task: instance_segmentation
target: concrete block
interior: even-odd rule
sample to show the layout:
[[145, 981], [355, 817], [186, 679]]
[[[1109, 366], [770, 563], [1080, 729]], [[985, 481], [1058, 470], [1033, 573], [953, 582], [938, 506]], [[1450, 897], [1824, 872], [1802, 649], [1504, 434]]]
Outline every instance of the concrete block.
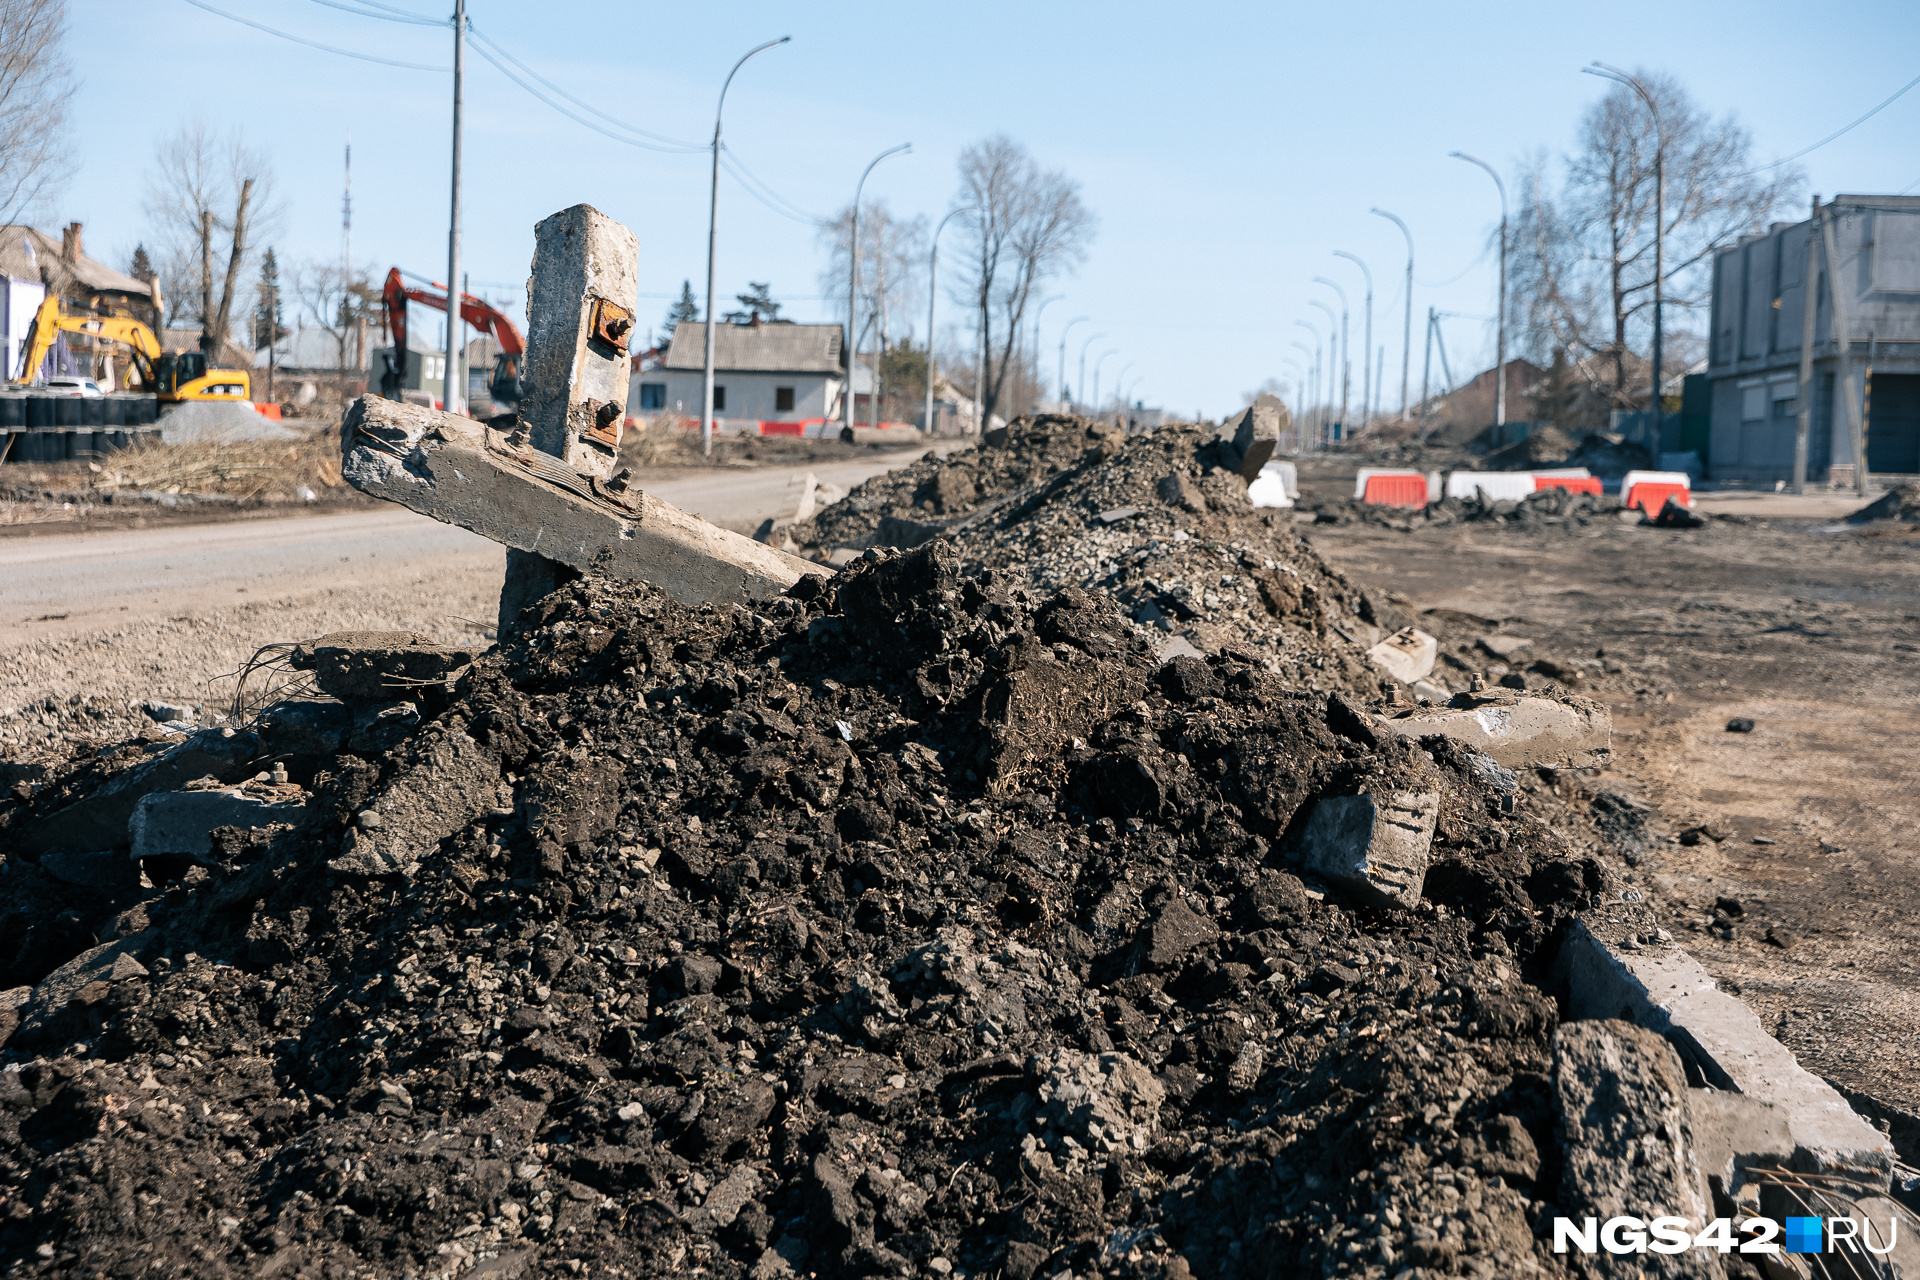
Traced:
[[329, 756], [343, 749], [354, 725], [354, 713], [342, 702], [329, 698], [284, 700], [267, 708], [257, 719], [256, 726], [269, 754], [276, 759], [307, 755]]
[[637, 290], [638, 243], [631, 230], [583, 203], [554, 214], [535, 226], [536, 245], [528, 288], [528, 329], [522, 375], [529, 391], [519, 413], [531, 446], [584, 475], [611, 476], [617, 459], [629, 382], [628, 354], [635, 321], [630, 309]]
[[1803, 1069], [1790, 1052], [1765, 1032], [1756, 1016], [1742, 1001], [1720, 990], [1699, 963], [1678, 946], [1626, 947], [1642, 926], [1651, 931], [1651, 913], [1642, 922], [1617, 912], [1605, 919], [1583, 918], [1574, 923], [1562, 952], [1568, 984], [1570, 1014], [1576, 1018], [1621, 1018], [1663, 1035], [1707, 1084], [1779, 1106], [1785, 1113], [1796, 1151], [1795, 1164], [1809, 1171], [1845, 1173], [1887, 1190], [1893, 1152], [1891, 1141], [1855, 1112], [1829, 1084]]
[[186, 856], [203, 859], [211, 853], [210, 833], [221, 826], [254, 829], [280, 824], [295, 825], [305, 817], [309, 796], [290, 787], [285, 795], [253, 794], [237, 788], [163, 792], [147, 795], [138, 802], [129, 824], [133, 857]]
[[443, 840], [484, 815], [514, 809], [513, 788], [503, 780], [498, 760], [465, 734], [451, 734], [435, 742], [422, 759], [403, 772], [385, 791], [375, 806], [359, 814], [346, 852], [330, 861], [329, 868], [347, 874], [374, 876], [401, 873], [431, 852]]
[[[1607, 1020], [1563, 1024], [1554, 1035], [1551, 1080], [1564, 1161], [1558, 1197], [1559, 1211], [1574, 1218], [1677, 1216], [1697, 1224], [1714, 1215], [1700, 1194], [1701, 1178], [1691, 1141], [1684, 1069], [1674, 1049], [1659, 1036], [1627, 1022]], [[1720, 1267], [1705, 1254], [1692, 1250], [1680, 1255], [1647, 1254], [1636, 1258], [1636, 1274], [1649, 1277], [1720, 1277]]]
[[1385, 794], [1330, 797], [1318, 801], [1301, 836], [1300, 859], [1306, 866], [1374, 906], [1412, 908], [1421, 896], [1440, 799], [1436, 793], [1400, 791]]
[[1745, 1171], [1757, 1164], [1777, 1168], [1789, 1162], [1796, 1149], [1788, 1113], [1778, 1104], [1721, 1089], [1688, 1089], [1686, 1099], [1696, 1155], [1704, 1180], [1703, 1197], [1710, 1204], [1717, 1197], [1734, 1198], [1745, 1180]]
[[343, 424], [343, 476], [362, 491], [577, 570], [652, 582], [682, 603], [743, 603], [780, 594], [805, 574], [824, 575], [831, 570], [714, 526], [635, 489], [619, 489], [563, 466], [539, 451], [512, 446], [507, 437], [473, 420], [397, 402], [364, 396], [351, 406]]
[[1404, 684], [1411, 684], [1431, 674], [1437, 658], [1437, 640], [1429, 634], [1408, 626], [1367, 649], [1367, 656], [1373, 663]]
[[1292, 461], [1268, 460], [1249, 484], [1248, 495], [1251, 505], [1257, 508], [1290, 509], [1298, 495], [1297, 468]]
[[139, 800], [149, 793], [174, 790], [190, 781], [208, 776], [232, 781], [250, 775], [262, 749], [257, 735], [216, 728], [198, 731], [151, 758], [116, 775], [82, 799], [12, 834], [16, 849], [37, 856], [53, 849], [94, 850], [126, 848], [131, 817]]
[[55, 849], [42, 855], [38, 863], [42, 870], [57, 880], [80, 887], [113, 890], [131, 890], [139, 887], [139, 869], [122, 850], [78, 852]]
[[41, 1033], [50, 1030], [73, 999], [94, 983], [109, 983], [147, 977], [149, 971], [135, 958], [153, 938], [144, 932], [87, 950], [54, 970], [33, 987], [29, 999], [21, 1008], [21, 1022], [15, 1038], [22, 1043], [30, 1042]]
[[1233, 444], [1240, 454], [1239, 474], [1250, 484], [1257, 478], [1275, 450], [1282, 433], [1290, 423], [1290, 415], [1286, 405], [1276, 397], [1263, 393], [1233, 424]]
[[1532, 766], [1583, 767], [1603, 763], [1610, 758], [1611, 715], [1606, 708], [1595, 701], [1571, 696], [1530, 696], [1502, 689], [1484, 694], [1456, 694], [1445, 707], [1420, 707], [1378, 718], [1384, 728], [1412, 739], [1435, 734], [1455, 739], [1508, 767]]
[[289, 664], [296, 669], [311, 670], [323, 692], [343, 702], [389, 703], [409, 698], [422, 685], [447, 681], [484, 651], [486, 646], [438, 646], [416, 632], [335, 632], [293, 649]]

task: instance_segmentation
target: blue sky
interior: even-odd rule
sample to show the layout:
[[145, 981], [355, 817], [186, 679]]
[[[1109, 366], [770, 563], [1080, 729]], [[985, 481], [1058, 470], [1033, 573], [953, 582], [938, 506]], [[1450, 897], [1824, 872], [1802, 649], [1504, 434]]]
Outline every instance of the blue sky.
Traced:
[[[1492, 183], [1447, 152], [1475, 152], [1505, 171], [1536, 148], [1568, 149], [1582, 110], [1608, 87], [1578, 69], [1595, 59], [1675, 74], [1701, 104], [1750, 128], [1761, 160], [1787, 155], [1837, 129], [1920, 73], [1920, 4], [1860, 0], [1842, 23], [1813, 22], [1805, 5], [1784, 2], [1434, 5], [894, 4], [570, 5], [470, 0], [474, 26], [551, 80], [644, 129], [697, 144], [709, 137], [717, 88], [737, 56], [761, 40], [791, 34], [793, 43], [757, 56], [740, 74], [728, 98], [726, 137], [733, 152], [788, 203], [819, 215], [844, 206], [866, 161], [889, 145], [911, 140], [914, 153], [884, 162], [867, 186], [901, 215], [944, 212], [955, 189], [954, 158], [967, 143], [1002, 130], [1078, 180], [1101, 225], [1088, 258], [1043, 317], [1043, 348], [1054, 353], [1061, 324], [1084, 313], [1067, 361], [1093, 330], [1145, 402], [1218, 415], [1283, 366], [1323, 274], [1347, 285], [1359, 347], [1359, 269], [1330, 255], [1343, 248], [1366, 258], [1376, 281], [1375, 333], [1397, 393], [1404, 240], [1371, 206], [1405, 217], [1416, 240], [1414, 383], [1425, 307], [1490, 316], [1496, 275], [1483, 249], [1499, 214]], [[354, 144], [354, 257], [365, 265], [445, 273], [450, 77], [354, 61], [259, 33], [178, 0], [72, 0], [70, 52], [83, 81], [71, 124], [78, 173], [52, 208], [58, 222], [84, 221], [88, 252], [119, 266], [148, 231], [142, 206], [153, 145], [191, 117], [234, 127], [271, 155], [287, 210], [275, 244], [287, 259], [339, 257], [342, 143]], [[706, 154], [662, 154], [613, 143], [550, 110], [470, 53], [466, 95], [466, 263], [494, 297], [522, 296], [534, 221], [574, 202], [590, 202], [634, 228], [642, 243], [642, 322], [656, 318], [685, 278], [704, 288], [708, 177]], [[776, 212], [722, 175], [718, 277], [722, 297], [767, 280], [799, 319], [826, 318], [814, 228]], [[1920, 182], [1920, 87], [1803, 162], [1811, 192], [1894, 192]], [[446, 65], [449, 30], [369, 20], [308, 0], [209, 0], [225, 10], [319, 41], [404, 61]], [[1459, 319], [1447, 332], [1457, 367], [1491, 363], [1492, 325]], [[444, 18], [437, 0], [391, 0], [395, 7]]]

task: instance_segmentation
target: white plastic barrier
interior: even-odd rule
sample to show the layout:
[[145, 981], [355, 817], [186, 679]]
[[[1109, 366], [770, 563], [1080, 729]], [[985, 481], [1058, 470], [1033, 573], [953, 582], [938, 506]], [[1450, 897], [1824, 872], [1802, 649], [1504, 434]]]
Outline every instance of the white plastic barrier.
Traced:
[[1363, 500], [1366, 495], [1367, 482], [1370, 478], [1378, 476], [1418, 476], [1422, 473], [1414, 470], [1399, 468], [1361, 468], [1357, 471], [1354, 496], [1355, 500]]
[[1484, 492], [1489, 500], [1521, 501], [1532, 494], [1536, 488], [1533, 472], [1489, 472], [1455, 471], [1447, 475], [1445, 492], [1447, 497], [1462, 499], [1472, 499], [1477, 492]]
[[1266, 462], [1248, 488], [1248, 498], [1255, 508], [1290, 508], [1297, 496], [1297, 469], [1294, 463], [1289, 461], [1274, 460]]

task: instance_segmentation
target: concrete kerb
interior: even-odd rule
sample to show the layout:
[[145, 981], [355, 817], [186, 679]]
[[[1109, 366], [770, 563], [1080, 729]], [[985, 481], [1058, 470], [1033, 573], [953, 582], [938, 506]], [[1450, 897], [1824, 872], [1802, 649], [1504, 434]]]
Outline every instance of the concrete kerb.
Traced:
[[[1840, 1174], [1881, 1192], [1889, 1190], [1894, 1153], [1890, 1139], [1857, 1114], [1833, 1088], [1801, 1067], [1790, 1051], [1765, 1032], [1756, 1015], [1743, 1002], [1720, 989], [1705, 969], [1678, 945], [1641, 940], [1661, 937], [1649, 910], [1623, 903], [1604, 914], [1576, 919], [1560, 956], [1573, 1019], [1618, 1018], [1657, 1032], [1673, 1044], [1699, 1083], [1778, 1106], [1792, 1141], [1794, 1165], [1807, 1172]], [[1728, 1151], [1728, 1159], [1765, 1153]]]

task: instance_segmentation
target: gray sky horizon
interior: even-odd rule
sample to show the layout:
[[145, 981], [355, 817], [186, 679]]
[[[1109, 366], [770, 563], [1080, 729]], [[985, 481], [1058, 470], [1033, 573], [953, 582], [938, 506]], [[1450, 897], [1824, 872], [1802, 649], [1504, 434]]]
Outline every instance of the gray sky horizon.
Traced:
[[[748, 62], [727, 97], [728, 148], [778, 200], [762, 200], [722, 173], [717, 277], [722, 310], [752, 281], [768, 281], [796, 320], [833, 318], [816, 280], [826, 256], [807, 217], [837, 212], [874, 154], [908, 140], [914, 153], [884, 161], [866, 187], [899, 217], [944, 214], [956, 189], [955, 157], [971, 141], [1002, 131], [1077, 180], [1100, 225], [1088, 257], [1042, 316], [1043, 367], [1054, 377], [1061, 325], [1084, 313], [1067, 353], [1071, 381], [1083, 337], [1105, 330], [1104, 391], [1120, 371], [1145, 403], [1218, 417], [1269, 377], [1289, 381], [1299, 318], [1325, 327], [1313, 275], [1338, 279], [1353, 302], [1352, 343], [1360, 354], [1362, 276], [1334, 250], [1358, 253], [1373, 270], [1375, 347], [1387, 347], [1386, 408], [1398, 406], [1405, 240], [1372, 206], [1404, 217], [1416, 241], [1412, 389], [1418, 396], [1425, 308], [1464, 313], [1445, 328], [1456, 375], [1492, 363], [1497, 195], [1486, 174], [1447, 155], [1470, 151], [1510, 176], [1528, 155], [1571, 149], [1582, 112], [1611, 86], [1579, 70], [1596, 59], [1675, 76], [1707, 113], [1733, 116], [1751, 133], [1757, 162], [1777, 160], [1839, 129], [1920, 74], [1920, 5], [1864, 0], [1843, 24], [1814, 24], [1787, 3], [1609, 4], [1576, 8], [1487, 3], [1465, 20], [1431, 6], [1208, 5], [1176, 12], [1144, 4], [1018, 6], [995, 0], [959, 11], [849, 2], [818, 11], [758, 2], [728, 8], [594, 9], [470, 0], [474, 27], [544, 77], [622, 120], [700, 150], [667, 154], [612, 142], [537, 101], [469, 50], [465, 102], [465, 259], [475, 288], [520, 314], [535, 221], [572, 203], [589, 202], [633, 228], [641, 240], [640, 324], [657, 326], [684, 279], [704, 298], [709, 140], [715, 99], [732, 61], [762, 39], [794, 38]], [[339, 258], [343, 144], [353, 138], [353, 260], [382, 274], [391, 264], [438, 279], [446, 270], [450, 76], [354, 60], [265, 34], [178, 0], [135, 6], [75, 0], [67, 50], [81, 84], [70, 120], [75, 175], [38, 223], [84, 222], [87, 252], [118, 267], [152, 231], [143, 207], [155, 146], [192, 118], [238, 130], [271, 157], [287, 212], [273, 243], [283, 261]], [[1786, 220], [1805, 217], [1804, 195], [1920, 190], [1920, 87], [1800, 162], [1808, 181]], [[218, 8], [311, 40], [397, 61], [449, 65], [448, 27], [379, 21], [306, 0], [208, 0]], [[443, 21], [451, 6], [396, 0], [389, 8]], [[1669, 327], [1704, 330], [1706, 317], [1672, 316]], [[942, 291], [941, 329], [960, 315]]]

